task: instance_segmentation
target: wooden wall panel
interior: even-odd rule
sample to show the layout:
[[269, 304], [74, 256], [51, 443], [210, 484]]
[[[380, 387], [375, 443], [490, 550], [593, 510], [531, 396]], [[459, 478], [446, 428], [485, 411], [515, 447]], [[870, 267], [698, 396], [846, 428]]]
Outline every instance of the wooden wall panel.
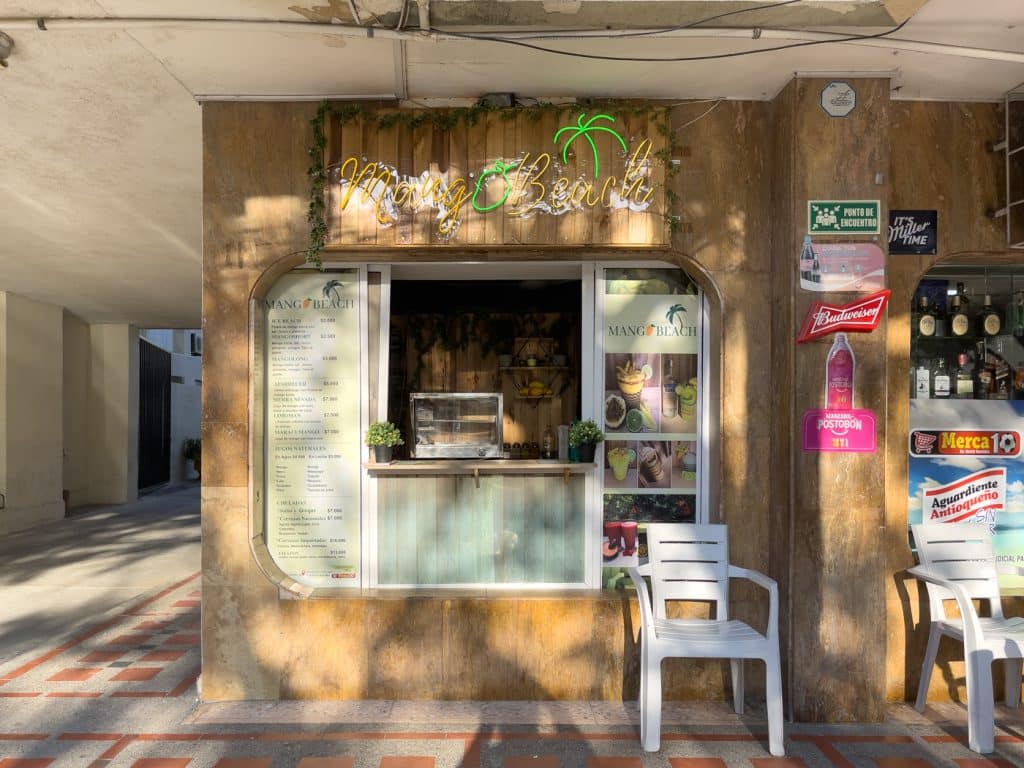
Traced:
[[[547, 110], [537, 114], [493, 112], [458, 122], [450, 129], [433, 125], [430, 119], [412, 128], [402, 122], [382, 129], [368, 112], [341, 125], [339, 117], [330, 118], [325, 132], [331, 144], [325, 152], [325, 161], [336, 166], [356, 157], [364, 169], [369, 162], [398, 168], [398, 178], [416, 177], [425, 172], [446, 178], [449, 188], [464, 184], [465, 199], [459, 211], [457, 228], [447, 236], [438, 230], [437, 208], [405, 206], [404, 213], [412, 218], [412, 236], [402, 237], [403, 221], [380, 223], [374, 202], [362, 189], [352, 194], [345, 210], [338, 210], [345, 197], [338, 192], [335, 172], [325, 196], [330, 247], [340, 248], [350, 245], [396, 247], [430, 244], [449, 247], [537, 245], [541, 247], [603, 245], [661, 248], [669, 242], [664, 195], [664, 158], [656, 154], [667, 145], [667, 138], [647, 114], [634, 114], [632, 107], [619, 113], [609, 107], [616, 123], [598, 122], [599, 127], [614, 127], [630, 145], [627, 154], [608, 132], [594, 132], [572, 139], [572, 134], [563, 134], [556, 146], [553, 137], [562, 126], [575, 125], [579, 112]], [[636, 149], [647, 138], [651, 143], [646, 180], [655, 189], [648, 208], [583, 204], [581, 208], [553, 214], [545, 210], [554, 199], [597, 200], [608, 176], [616, 177], [615, 194], [625, 192], [623, 175]], [[509, 189], [526, 189], [525, 196], [513, 191], [505, 205], [485, 213], [473, 209], [472, 201], [481, 176], [498, 161], [518, 166], [507, 174]], [[499, 202], [507, 187], [491, 174], [477, 198], [483, 207]], [[569, 195], [580, 179], [593, 185], [590, 195]], [[588, 137], [599, 151], [600, 178], [593, 178], [593, 154]], [[563, 145], [573, 139], [565, 163], [560, 156]], [[527, 205], [541, 194], [545, 200], [534, 210]], [[351, 163], [347, 164], [345, 178], [351, 178]], [[526, 205], [512, 206], [519, 197]], [[421, 114], [407, 110], [404, 115]]]

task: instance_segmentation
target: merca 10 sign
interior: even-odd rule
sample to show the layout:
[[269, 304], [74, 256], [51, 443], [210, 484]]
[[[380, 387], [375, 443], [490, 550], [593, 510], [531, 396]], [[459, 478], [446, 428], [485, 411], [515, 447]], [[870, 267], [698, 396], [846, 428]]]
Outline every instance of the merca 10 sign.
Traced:
[[[659, 143], [650, 137], [631, 138], [623, 122], [612, 114], [580, 112], [573, 122], [559, 126], [547, 135], [547, 148], [507, 147], [496, 153], [481, 153], [482, 161], [473, 162], [471, 151], [466, 169], [459, 170], [457, 162], [435, 157], [403, 174], [397, 163], [372, 158], [364, 154], [347, 154], [328, 169], [333, 201], [339, 212], [371, 208], [377, 225], [386, 228], [402, 223], [403, 218], [430, 213], [436, 237], [452, 239], [469, 215], [529, 218], [536, 215], [559, 216], [589, 209], [622, 210], [637, 213], [649, 212], [659, 200], [655, 192], [664, 186], [657, 171]], [[488, 148], [494, 143], [488, 135]]]

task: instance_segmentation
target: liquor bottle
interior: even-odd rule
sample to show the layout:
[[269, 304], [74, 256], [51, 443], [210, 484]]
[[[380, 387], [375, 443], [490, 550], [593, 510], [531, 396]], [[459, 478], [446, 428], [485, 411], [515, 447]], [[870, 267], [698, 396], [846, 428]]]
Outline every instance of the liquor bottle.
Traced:
[[971, 370], [968, 366], [968, 357], [966, 353], [960, 353], [958, 357], [958, 367], [954, 375], [955, 383], [954, 389], [956, 398], [963, 399], [972, 399], [974, 395], [974, 384]]
[[666, 370], [663, 380], [661, 401], [662, 417], [669, 419], [676, 417], [678, 410], [678, 396], [676, 392], [677, 383], [673, 371], [673, 363], [671, 358], [666, 358]]
[[987, 366], [984, 345], [979, 343], [975, 361], [974, 369], [972, 374], [974, 383], [974, 399], [989, 399], [992, 382], [992, 372]]
[[947, 315], [943, 303], [936, 301], [933, 306], [933, 312], [935, 319], [935, 331], [934, 336], [938, 338], [944, 337], [948, 334]]
[[970, 298], [966, 291], [964, 282], [957, 282], [957, 295], [960, 299], [961, 306], [969, 315], [970, 305]]
[[984, 297], [984, 303], [978, 315], [977, 325], [978, 329], [978, 335], [991, 337], [998, 335], [1001, 329], [1002, 321], [1000, 315], [991, 305], [991, 295], [987, 294]]
[[917, 399], [929, 399], [932, 395], [932, 389], [931, 370], [927, 364], [927, 360], [922, 359], [915, 369], [915, 394]]
[[951, 308], [948, 320], [948, 325], [949, 333], [955, 337], [962, 337], [966, 335], [970, 328], [968, 313], [964, 310], [961, 297], [957, 295], [952, 297], [951, 304]]
[[848, 342], [846, 333], [838, 332], [826, 358], [826, 378], [825, 405], [826, 409], [852, 409], [854, 405], [853, 389], [854, 385], [855, 361], [853, 351]]
[[937, 399], [943, 399], [951, 397], [951, 378], [944, 358], [940, 357], [936, 362], [935, 367], [932, 372], [933, 397]]
[[934, 312], [930, 306], [929, 301], [927, 296], [920, 296], [918, 302], [918, 308], [915, 314], [916, 321], [913, 328], [914, 335], [918, 337], [931, 338], [935, 336], [935, 317]]

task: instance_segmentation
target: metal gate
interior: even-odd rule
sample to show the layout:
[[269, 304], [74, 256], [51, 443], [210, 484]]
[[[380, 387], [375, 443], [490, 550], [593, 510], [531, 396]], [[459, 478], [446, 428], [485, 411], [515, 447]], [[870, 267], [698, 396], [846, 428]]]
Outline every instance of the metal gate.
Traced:
[[138, 458], [139, 462], [138, 487], [142, 489], [169, 481], [170, 473], [171, 366], [171, 354], [144, 339], [140, 339], [139, 372], [139, 435]]

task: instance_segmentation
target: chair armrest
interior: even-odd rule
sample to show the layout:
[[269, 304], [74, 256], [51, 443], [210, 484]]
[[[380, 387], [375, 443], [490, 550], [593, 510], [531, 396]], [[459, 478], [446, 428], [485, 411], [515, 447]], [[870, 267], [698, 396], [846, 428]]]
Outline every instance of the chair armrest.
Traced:
[[650, 571], [649, 565], [642, 567], [631, 567], [626, 570], [636, 589], [640, 611], [641, 621], [645, 631], [650, 632], [653, 638], [654, 620], [653, 609], [648, 588], [643, 576], [645, 571]]
[[750, 581], [765, 589], [769, 596], [769, 614], [766, 634], [769, 638], [778, 636], [778, 587], [775, 580], [757, 571], [736, 566], [730, 564], [728, 568], [728, 574], [730, 578], [742, 578]]
[[931, 572], [921, 565], [907, 569], [907, 573], [923, 581], [934, 584], [950, 591], [954, 597], [962, 617], [965, 637], [965, 651], [978, 648], [983, 640], [983, 635], [979, 619], [973, 603], [966, 591], [960, 584], [941, 577]]

